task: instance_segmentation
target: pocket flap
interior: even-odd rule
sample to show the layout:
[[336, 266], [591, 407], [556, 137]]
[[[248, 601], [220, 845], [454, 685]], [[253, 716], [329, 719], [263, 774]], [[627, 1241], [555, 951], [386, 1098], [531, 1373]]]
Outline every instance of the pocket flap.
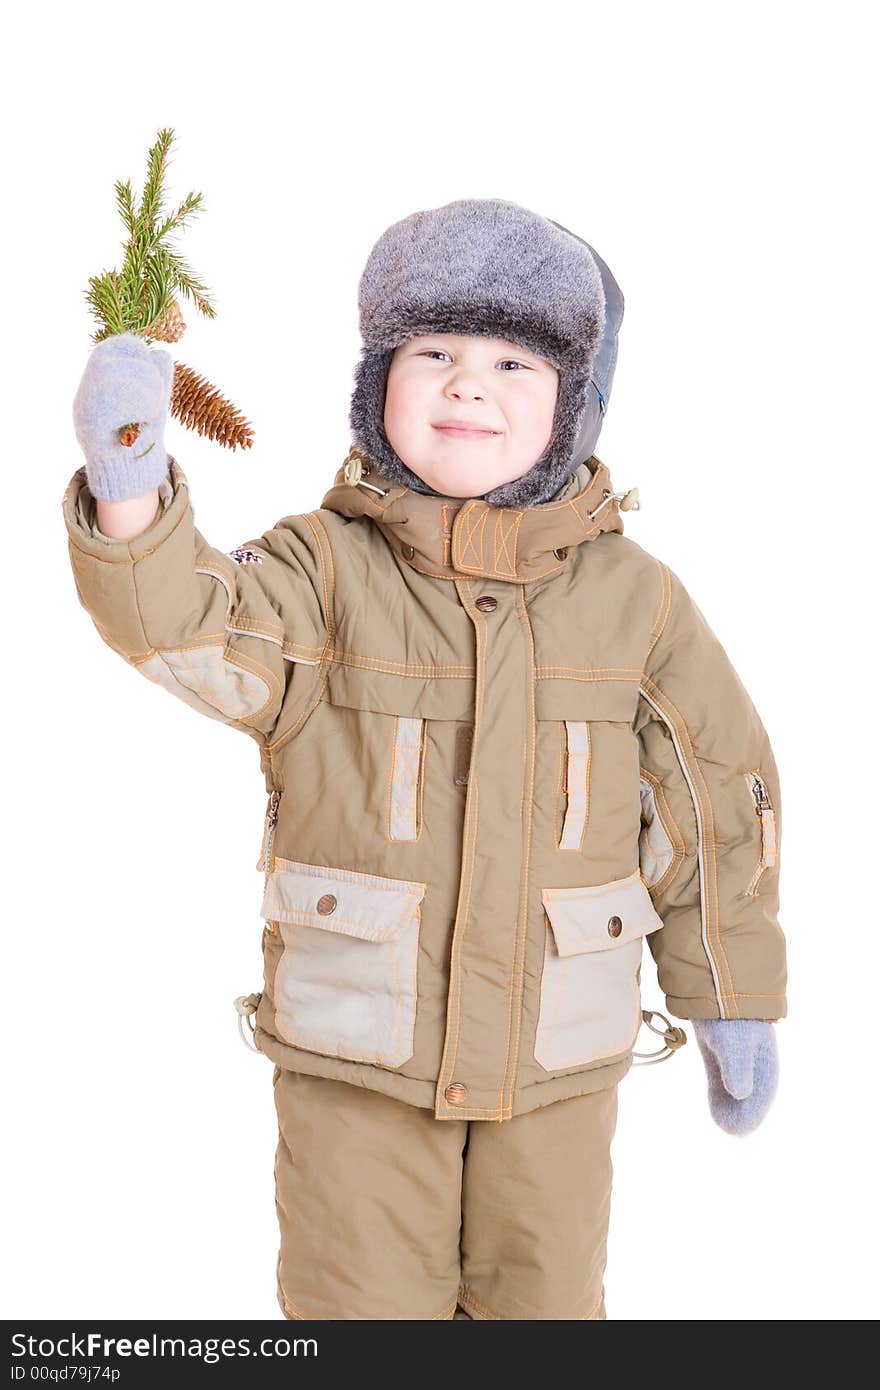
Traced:
[[565, 956], [623, 945], [662, 927], [664, 922], [654, 909], [652, 900], [640, 873], [638, 869], [628, 877], [596, 886], [565, 888], [544, 888], [542, 896], [559, 955]]
[[372, 941], [391, 940], [414, 921], [427, 884], [365, 874], [351, 870], [295, 862], [275, 856], [273, 870], [268, 876], [261, 912], [265, 920], [298, 923]]

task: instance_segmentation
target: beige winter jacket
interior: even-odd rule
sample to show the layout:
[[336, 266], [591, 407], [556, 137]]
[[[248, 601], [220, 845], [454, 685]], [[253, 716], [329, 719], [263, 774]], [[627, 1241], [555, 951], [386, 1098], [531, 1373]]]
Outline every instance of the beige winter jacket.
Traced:
[[370, 1087], [446, 1118], [501, 1120], [563, 1098], [614, 1085], [628, 1072], [641, 1021], [640, 971], [646, 937], [669, 1011], [680, 1018], [780, 1018], [786, 1014], [785, 942], [777, 920], [780, 816], [778, 773], [764, 726], [720, 644], [674, 572], [626, 536], [606, 465], [592, 457], [550, 503], [523, 510], [424, 495], [390, 484], [353, 448], [318, 510], [288, 518], [231, 553], [215, 550], [196, 529], [186, 479], [175, 459], [155, 519], [129, 542], [103, 537], [81, 467], [62, 499], [77, 592], [104, 640], [150, 680], [257, 740], [269, 797], [262, 848], [265, 983], [255, 1017], [257, 1046], [278, 1065]]

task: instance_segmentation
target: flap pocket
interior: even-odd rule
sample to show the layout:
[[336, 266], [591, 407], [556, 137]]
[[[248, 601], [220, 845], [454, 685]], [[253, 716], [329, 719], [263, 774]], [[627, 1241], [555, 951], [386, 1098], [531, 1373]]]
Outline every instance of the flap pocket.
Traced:
[[543, 676], [536, 683], [536, 716], [539, 720], [608, 721], [631, 724], [636, 714], [639, 696], [639, 681], [635, 673], [633, 678], [608, 679], [598, 678], [593, 680]]
[[296, 862], [275, 856], [275, 867], [268, 877], [261, 913], [268, 920], [301, 924], [375, 942], [389, 941], [397, 937], [411, 924], [426, 890], [426, 884], [361, 873], [350, 870]]
[[416, 1012], [421, 902], [427, 885], [339, 868], [301, 863], [277, 857], [267, 883], [262, 910], [266, 919], [279, 921], [283, 947], [273, 981], [274, 1021], [278, 1039], [305, 1050], [385, 1067], [398, 1067], [413, 1055]]
[[[462, 668], [437, 668], [441, 675], [432, 675], [430, 666], [398, 669], [392, 662], [388, 671], [332, 663], [327, 677], [326, 698], [331, 705], [383, 714], [439, 720], [474, 721], [474, 677]], [[462, 674], [451, 674], [458, 669]]]
[[656, 912], [639, 868], [627, 877], [591, 887], [557, 888], [542, 888], [542, 898], [552, 930], [558, 955], [563, 956], [606, 950], [610, 947], [621, 946], [662, 927], [664, 922]]

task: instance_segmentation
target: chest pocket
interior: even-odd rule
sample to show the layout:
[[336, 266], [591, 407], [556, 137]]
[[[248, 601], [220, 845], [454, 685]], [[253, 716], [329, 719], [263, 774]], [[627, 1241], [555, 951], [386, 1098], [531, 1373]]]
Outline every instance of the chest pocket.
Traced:
[[546, 802], [554, 837], [553, 849], [570, 857], [597, 852], [598, 858], [616, 856], [632, 863], [627, 844], [631, 835], [637, 837], [640, 817], [638, 746], [632, 725], [638, 698], [638, 683], [628, 679], [599, 679], [553, 676], [538, 679], [536, 691], [536, 711], [539, 767], [552, 791], [553, 803]]
[[558, 848], [562, 850], [580, 850], [589, 815], [591, 748], [590, 725], [585, 721], [564, 720], [565, 744], [563, 786], [565, 801], [565, 812]]
[[261, 915], [278, 926], [283, 943], [273, 982], [276, 1033], [280, 1039], [310, 1051], [390, 1067], [400, 1066], [413, 1055], [417, 994], [417, 967], [420, 908], [426, 884], [276, 858], [266, 886]]
[[548, 1071], [582, 1065], [628, 1051], [634, 1045], [641, 1023], [640, 972], [644, 936], [664, 926], [655, 910], [639, 869], [629, 876], [600, 885], [568, 888], [543, 888], [542, 895], [546, 917], [546, 939], [534, 1058]]

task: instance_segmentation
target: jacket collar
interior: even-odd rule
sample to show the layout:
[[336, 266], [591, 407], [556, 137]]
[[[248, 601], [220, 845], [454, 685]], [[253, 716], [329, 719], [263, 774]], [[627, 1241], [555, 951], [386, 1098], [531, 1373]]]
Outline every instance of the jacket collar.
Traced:
[[370, 516], [397, 553], [421, 572], [444, 578], [471, 576], [525, 583], [566, 568], [569, 548], [594, 538], [604, 531], [624, 531], [618, 499], [624, 498], [624, 508], [638, 505], [634, 489], [626, 495], [614, 493], [608, 468], [595, 455], [581, 464], [551, 501], [524, 508], [495, 508], [481, 499], [465, 499], [417, 493], [411, 488], [389, 483], [369, 456], [352, 446], [320, 506], [350, 517]]

